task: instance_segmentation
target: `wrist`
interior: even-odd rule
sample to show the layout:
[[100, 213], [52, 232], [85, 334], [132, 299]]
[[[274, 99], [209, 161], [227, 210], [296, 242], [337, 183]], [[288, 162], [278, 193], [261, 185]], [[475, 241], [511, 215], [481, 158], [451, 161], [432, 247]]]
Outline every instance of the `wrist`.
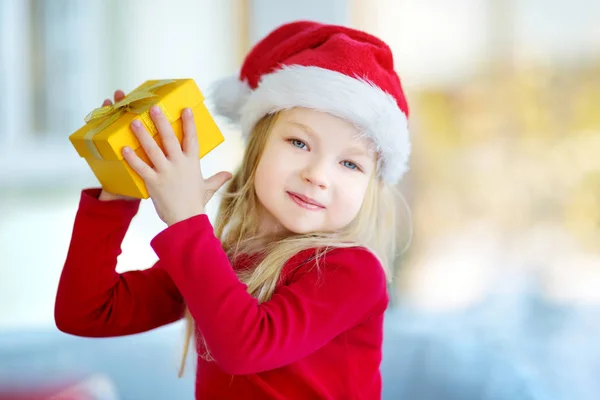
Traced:
[[135, 200], [139, 200], [137, 199], [132, 197], [121, 195], [111, 193], [103, 189], [102, 189], [98, 197], [98, 200], [103, 201], [125, 200], [131, 201]]
[[165, 221], [167, 225], [167, 226], [171, 226], [183, 221], [193, 218], [197, 216], [205, 214], [205, 210], [203, 209], [199, 209], [188, 213], [179, 215], [169, 219], [169, 220]]
[[80, 198], [79, 208], [88, 215], [97, 215], [111, 218], [117, 216], [125, 216], [125, 219], [132, 218], [138, 211], [140, 203], [139, 199], [136, 201], [116, 201], [100, 200], [101, 188], [89, 188], [82, 190]]

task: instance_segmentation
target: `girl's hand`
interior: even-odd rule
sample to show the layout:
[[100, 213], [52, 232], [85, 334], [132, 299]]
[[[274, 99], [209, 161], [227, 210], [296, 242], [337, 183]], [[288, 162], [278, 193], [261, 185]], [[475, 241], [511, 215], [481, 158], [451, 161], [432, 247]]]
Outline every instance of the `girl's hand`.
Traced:
[[[137, 198], [122, 195], [114, 194], [102, 189], [98, 199], [102, 201], [123, 200], [139, 200]], [[122, 90], [117, 90], [114, 94], [114, 101], [117, 102], [123, 99], [126, 96]], [[112, 105], [112, 101], [110, 99], [106, 99], [101, 106], [107, 106]]]
[[158, 106], [153, 106], [150, 110], [150, 115], [157, 128], [165, 150], [164, 153], [139, 120], [132, 121], [131, 128], [153, 166], [148, 165], [129, 147], [123, 148], [123, 156], [134, 171], [138, 173], [145, 183], [159, 217], [169, 226], [196, 215], [204, 213], [206, 204], [215, 192], [231, 178], [231, 174], [227, 172], [220, 172], [205, 180], [202, 175], [198, 156], [199, 148], [194, 120], [191, 109], [187, 109], [182, 113], [183, 131], [183, 139], [181, 145], [176, 137], [170, 124]]

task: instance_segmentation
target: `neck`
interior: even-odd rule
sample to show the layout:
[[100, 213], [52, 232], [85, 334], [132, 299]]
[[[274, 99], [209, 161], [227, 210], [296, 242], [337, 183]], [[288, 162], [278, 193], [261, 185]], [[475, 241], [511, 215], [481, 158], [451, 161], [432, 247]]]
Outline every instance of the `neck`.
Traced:
[[264, 238], [267, 240], [279, 239], [283, 238], [292, 234], [293, 233], [283, 227], [279, 221], [260, 204], [259, 203], [258, 208], [259, 227], [257, 232], [259, 237]]

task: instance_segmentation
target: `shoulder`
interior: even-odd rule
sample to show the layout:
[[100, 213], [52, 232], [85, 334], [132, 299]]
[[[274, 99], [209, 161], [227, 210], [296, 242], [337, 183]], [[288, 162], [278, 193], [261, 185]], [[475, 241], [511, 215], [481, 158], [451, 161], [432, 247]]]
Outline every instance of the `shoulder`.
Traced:
[[291, 281], [311, 277], [320, 285], [335, 285], [336, 291], [351, 290], [358, 292], [368, 292], [387, 296], [387, 277], [383, 265], [375, 254], [366, 248], [362, 247], [350, 247], [348, 248], [335, 248], [324, 251], [316, 249], [307, 250], [296, 255], [296, 259], [294, 271], [289, 277]]
[[327, 251], [318, 262], [320, 266], [324, 269], [324, 273], [331, 271], [337, 271], [352, 275], [364, 281], [372, 282], [374, 284], [386, 286], [387, 279], [384, 267], [377, 256], [373, 252], [366, 248], [362, 247], [351, 247], [347, 248], [338, 248]]
[[322, 258], [323, 262], [330, 264], [339, 264], [355, 266], [368, 266], [376, 270], [383, 272], [383, 266], [377, 256], [371, 251], [365, 247], [355, 246], [356, 247], [340, 248], [334, 248], [324, 252]]

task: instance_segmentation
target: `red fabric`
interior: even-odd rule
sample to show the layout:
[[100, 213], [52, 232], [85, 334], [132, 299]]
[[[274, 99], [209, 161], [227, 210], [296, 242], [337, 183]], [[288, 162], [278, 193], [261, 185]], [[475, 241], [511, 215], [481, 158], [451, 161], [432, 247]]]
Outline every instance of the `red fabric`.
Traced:
[[97, 337], [123, 335], [146, 331], [180, 319], [184, 309], [184, 297], [215, 361], [209, 362], [198, 357], [196, 392], [197, 399], [378, 399], [381, 395], [380, 371], [383, 315], [388, 303], [385, 275], [379, 263], [371, 253], [359, 248], [332, 250], [315, 269], [311, 251], [300, 252], [285, 267], [282, 279], [270, 301], [259, 305], [235, 275], [234, 268], [248, 268], [252, 259], [248, 257], [232, 267], [218, 240], [206, 215], [200, 215], [168, 227], [150, 242], [160, 260], [152, 267], [143, 271], [132, 271], [119, 274], [114, 270], [124, 235], [139, 205], [137, 201], [99, 202], [97, 190], [86, 190], [82, 194], [68, 254], [60, 280], [56, 301], [55, 317], [58, 328], [70, 334]]
[[263, 75], [273, 72], [282, 66], [296, 65], [318, 67], [338, 72], [352, 77], [369, 81], [394, 97], [400, 109], [409, 118], [409, 108], [400, 80], [394, 69], [393, 55], [388, 45], [378, 38], [368, 33], [347, 27], [308, 21], [296, 21], [282, 25], [270, 33], [256, 44], [244, 60], [239, 77], [241, 81], [246, 81], [251, 89], [256, 89]]

